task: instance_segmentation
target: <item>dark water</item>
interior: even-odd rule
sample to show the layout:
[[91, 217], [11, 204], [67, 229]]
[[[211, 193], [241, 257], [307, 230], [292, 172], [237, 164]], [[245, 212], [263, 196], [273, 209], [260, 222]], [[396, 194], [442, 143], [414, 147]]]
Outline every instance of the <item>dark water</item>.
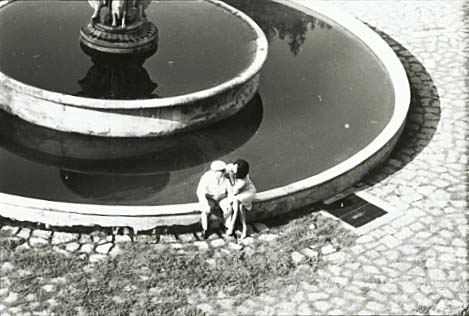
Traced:
[[[266, 0], [229, 0], [228, 2], [249, 14], [262, 27], [270, 42], [269, 56], [262, 73], [259, 95], [238, 115], [205, 129], [182, 136], [158, 140], [107, 139], [66, 134], [30, 125], [5, 114], [0, 115], [0, 186], [0, 191], [26, 196], [55, 200], [86, 203], [147, 204], [169, 204], [195, 201], [195, 188], [200, 177], [213, 159], [233, 160], [240, 157], [247, 159], [252, 165], [251, 177], [260, 191], [282, 186], [319, 173], [343, 161], [369, 144], [384, 127], [392, 115], [394, 98], [388, 77], [379, 61], [359, 42], [338, 26]], [[219, 43], [213, 43], [212, 49], [216, 50]]]
[[[142, 89], [140, 98], [175, 96], [209, 88], [226, 81], [240, 73], [252, 61], [253, 41], [253, 34], [247, 25], [238, 19], [215, 6], [203, 1], [160, 1], [152, 3], [147, 10], [148, 20], [155, 24], [159, 30], [158, 50], [141, 65], [124, 67], [126, 71], [125, 75], [141, 82], [150, 88]], [[0, 10], [0, 70], [11, 77], [28, 84], [49, 90], [69, 94], [96, 97], [93, 89], [89, 92], [90, 81], [103, 82], [102, 73], [108, 73], [106, 65], [98, 64], [82, 51], [79, 40], [80, 28], [88, 23], [93, 12], [87, 0], [81, 1], [16, 1]], [[115, 69], [114, 79], [119, 77], [123, 67]], [[103, 91], [103, 98], [110, 98], [110, 94]], [[211, 46], [216, 42], [216, 50]]]

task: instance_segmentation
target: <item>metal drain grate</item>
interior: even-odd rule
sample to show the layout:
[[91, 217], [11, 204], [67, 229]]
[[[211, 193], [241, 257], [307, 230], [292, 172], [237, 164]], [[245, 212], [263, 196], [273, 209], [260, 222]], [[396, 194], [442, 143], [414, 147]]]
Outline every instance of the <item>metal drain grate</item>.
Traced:
[[354, 227], [357, 228], [369, 223], [377, 218], [387, 214], [383, 209], [365, 200], [354, 194], [345, 197], [330, 204], [324, 204], [324, 208], [327, 212]]

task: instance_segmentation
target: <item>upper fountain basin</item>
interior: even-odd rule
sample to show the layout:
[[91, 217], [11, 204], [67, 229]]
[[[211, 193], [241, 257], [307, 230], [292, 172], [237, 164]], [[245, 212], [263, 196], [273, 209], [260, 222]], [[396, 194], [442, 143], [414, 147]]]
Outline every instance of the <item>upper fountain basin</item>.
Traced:
[[[245, 14], [217, 0], [200, 0], [196, 1], [159, 1], [151, 4], [147, 10], [147, 19], [157, 25], [159, 37], [155, 54], [128, 58], [126, 63], [107, 62], [105, 56], [82, 50], [78, 39], [81, 27], [89, 22], [92, 10], [85, 1], [52, 1], [30, 2], [15, 1], [3, 6], [0, 11], [0, 108], [31, 123], [66, 132], [113, 137], [142, 137], [167, 135], [201, 127], [230, 116], [239, 111], [257, 92], [259, 81], [259, 73], [267, 57], [268, 45], [265, 36], [259, 27]], [[27, 20], [18, 18], [32, 9], [36, 12]], [[123, 89], [118, 84], [125, 84]]]

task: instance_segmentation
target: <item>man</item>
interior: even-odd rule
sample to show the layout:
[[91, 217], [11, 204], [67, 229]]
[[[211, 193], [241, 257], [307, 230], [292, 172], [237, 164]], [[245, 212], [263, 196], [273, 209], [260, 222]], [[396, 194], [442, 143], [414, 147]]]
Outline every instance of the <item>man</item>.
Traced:
[[196, 193], [199, 201], [201, 213], [201, 222], [203, 233], [203, 238], [208, 239], [208, 219], [213, 210], [219, 207], [219, 203], [227, 194], [227, 179], [225, 175], [226, 164], [220, 160], [216, 160], [211, 163], [210, 170], [203, 174], [199, 182]]

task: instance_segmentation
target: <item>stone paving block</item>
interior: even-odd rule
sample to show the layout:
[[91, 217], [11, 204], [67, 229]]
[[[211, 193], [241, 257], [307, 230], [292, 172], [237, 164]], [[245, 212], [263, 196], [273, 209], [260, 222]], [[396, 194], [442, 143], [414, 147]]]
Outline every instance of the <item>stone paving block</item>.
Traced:
[[331, 308], [331, 304], [327, 301], [313, 301], [315, 302], [311, 302], [311, 303], [315, 308], [321, 312], [321, 313], [326, 314], [326, 310], [327, 311]]
[[313, 302], [321, 300], [326, 300], [330, 298], [331, 297], [327, 294], [321, 291], [319, 292], [313, 292], [307, 293], [307, 297], [310, 302]]
[[350, 250], [354, 255], [358, 256], [364, 252], [365, 250], [365, 248], [363, 246], [359, 245], [355, 245], [350, 248]]
[[378, 251], [374, 250], [370, 250], [372, 251], [367, 251], [364, 255], [366, 256], [362, 257], [369, 260], [368, 258], [374, 259], [373, 260], [373, 261], [377, 259], [378, 258], [382, 258], [382, 253], [381, 255]]
[[122, 252], [122, 251], [118, 244], [114, 244], [114, 245], [108, 253], [108, 255], [109, 255], [114, 258], [115, 257], [121, 254]]
[[106, 260], [107, 256], [103, 254], [91, 254], [89, 257], [89, 262], [92, 263], [98, 263], [102, 261]]
[[229, 242], [228, 245], [229, 249], [236, 251], [240, 251], [244, 248], [243, 245], [238, 244], [233, 242]]
[[[26, 250], [31, 249], [31, 246], [28, 246], [30, 245], [26, 242], [23, 243], [14, 249], [17, 250]], [[23, 238], [22, 240], [24, 240]]]
[[337, 275], [341, 275], [343, 268], [341, 266], [334, 264], [330, 264], [323, 270], [326, 271], [329, 275], [330, 276]]
[[335, 252], [337, 253], [330, 254], [324, 257], [323, 259], [325, 262], [336, 263], [341, 264], [346, 262], [348, 257], [347, 255], [342, 252]]
[[310, 248], [303, 248], [300, 252], [306, 256], [310, 258], [316, 258], [320, 255], [319, 254], [317, 251], [313, 250]]
[[65, 250], [69, 252], [73, 252], [72, 253], [78, 250], [79, 250], [80, 246], [80, 244], [76, 242], [70, 242], [72, 243], [67, 243], [65, 246]]
[[35, 237], [41, 238], [47, 240], [51, 237], [52, 232], [50, 231], [37, 229], [32, 231], [32, 236]]
[[255, 240], [253, 237], [247, 237], [243, 239], [242, 238], [241, 243], [244, 245], [250, 245], [254, 244]]
[[96, 246], [95, 251], [100, 254], [108, 254], [108, 253], [113, 246], [113, 243], [109, 242], [107, 243], [106, 243]]
[[343, 266], [347, 269], [352, 270], [356, 270], [360, 268], [361, 266], [361, 264], [357, 262], [355, 262], [351, 261], [353, 262], [348, 262]]
[[337, 249], [332, 245], [329, 244], [321, 248], [321, 253], [324, 255], [328, 255], [333, 253], [337, 251]]
[[6, 287], [2, 288], [0, 288], [0, 297], [4, 297], [8, 295], [9, 289]]
[[[314, 314], [312, 310], [307, 303], [303, 303], [298, 306], [298, 315], [312, 315]], [[271, 315], [269, 314], [263, 314], [266, 315]]]
[[381, 314], [386, 310], [386, 306], [384, 304], [377, 302], [371, 301], [366, 304], [365, 308], [368, 310], [375, 312], [375, 314]]
[[114, 242], [119, 243], [128, 243], [132, 241], [132, 240], [129, 235], [114, 235]]
[[95, 245], [87, 243], [89, 244], [81, 244], [80, 248], [80, 252], [84, 253], [88, 253], [88, 254], [93, 252], [94, 250], [94, 246]]
[[399, 246], [402, 242], [401, 240], [395, 237], [388, 235], [381, 239], [381, 243], [382, 243], [390, 248], [393, 248]]
[[433, 269], [428, 269], [427, 274], [428, 272], [428, 276], [432, 279], [430, 280], [442, 281], [447, 279], [447, 275], [446, 274], [443, 270], [436, 268], [431, 268]]
[[400, 287], [404, 294], [411, 294], [416, 293], [417, 289], [415, 282], [409, 281], [405, 281], [403, 282], [399, 282]]
[[370, 265], [367, 265], [363, 266], [363, 271], [368, 274], [381, 274], [382, 272], [377, 267]]
[[383, 284], [382, 284], [379, 288], [383, 293], [394, 294], [399, 292], [399, 289], [396, 283], [387, 282]]
[[291, 257], [294, 263], [298, 265], [299, 264], [305, 259], [305, 255], [304, 255], [299, 252], [295, 251], [291, 253]]
[[48, 240], [42, 238], [36, 237], [30, 237], [28, 241], [30, 246], [34, 247], [43, 246], [48, 244]]
[[356, 239], [356, 244], [365, 244], [375, 242], [375, 239], [371, 236], [373, 235], [363, 235]]
[[333, 276], [335, 277], [331, 277], [331, 281], [338, 284], [342, 286], [345, 286], [350, 283], [349, 279], [345, 277], [337, 276]]
[[462, 247], [458, 247], [455, 252], [456, 258], [460, 258], [464, 260], [465, 259], [467, 258], [467, 251], [466, 249]]
[[184, 245], [180, 243], [174, 242], [172, 243], [170, 243], [169, 246], [174, 249], [178, 249], [182, 250], [184, 247]]
[[221, 247], [221, 246], [225, 245], [225, 241], [223, 239], [219, 238], [217, 239], [213, 239], [215, 240], [210, 241], [210, 245], [215, 248]]
[[438, 260], [444, 263], [454, 263], [458, 261], [455, 253], [444, 253], [438, 256]]
[[60, 232], [54, 232], [52, 238], [51, 243], [53, 244], [57, 244], [66, 243], [74, 241], [78, 241], [80, 235], [76, 234]]
[[209, 248], [209, 244], [205, 241], [195, 241], [193, 244], [200, 250], [208, 250]]
[[413, 266], [414, 265], [408, 262], [404, 262], [400, 261], [402, 262], [395, 262], [390, 264], [390, 268], [396, 269], [402, 273], [406, 272], [412, 268]]
[[6, 275], [14, 271], [14, 266], [11, 262], [7, 261], [5, 262], [3, 262], [0, 268], [0, 274], [2, 275]]
[[52, 284], [47, 284], [43, 286], [42, 287], [42, 288], [45, 292], [50, 293], [54, 291], [55, 291], [56, 287]]
[[371, 242], [364, 244], [363, 245], [364, 248], [368, 250], [371, 249], [375, 249], [380, 245], [382, 245], [378, 242], [380, 241], [374, 241], [376, 242]]
[[414, 236], [414, 232], [407, 227], [403, 227], [402, 229], [395, 234], [394, 233], [394, 237], [399, 238], [397, 239], [404, 240], [410, 238]]
[[19, 237], [25, 239], [29, 239], [29, 236], [30, 238], [32, 232], [31, 229], [27, 228], [21, 228], [17, 234], [16, 232], [16, 237]]
[[14, 234], [18, 229], [19, 228], [8, 225], [1, 225], [1, 222], [0, 225], [0, 231], [1, 231], [8, 234]]
[[[296, 308], [295, 304], [288, 302], [279, 302], [276, 306], [274, 311], [274, 315], [283, 315], [296, 314]], [[248, 313], [241, 315], [249, 315], [249, 311]]]
[[173, 235], [163, 234], [161, 234], [160, 237], [160, 242], [163, 243], [171, 243], [176, 241]]
[[11, 307], [8, 309], [8, 313], [10, 313], [10, 315], [26, 315], [22, 313], [23, 309], [21, 306], [14, 306], [16, 307]]
[[273, 234], [263, 234], [257, 237], [259, 238], [257, 239], [268, 242], [270, 241], [273, 241], [277, 239], [278, 239], [279, 235]]
[[425, 271], [422, 267], [418, 266], [416, 267], [415, 267], [408, 272], [409, 275], [422, 276], [420, 277], [426, 276], [426, 272]]
[[3, 303], [7, 303], [5, 304], [10, 305], [14, 303], [18, 300], [19, 296], [18, 293], [11, 291], [10, 291], [7, 297], [3, 299]]
[[415, 222], [415, 218], [414, 218], [410, 216], [402, 216], [396, 220], [391, 222], [391, 226], [398, 231], [396, 234], [402, 229], [399, 228], [413, 224]]

